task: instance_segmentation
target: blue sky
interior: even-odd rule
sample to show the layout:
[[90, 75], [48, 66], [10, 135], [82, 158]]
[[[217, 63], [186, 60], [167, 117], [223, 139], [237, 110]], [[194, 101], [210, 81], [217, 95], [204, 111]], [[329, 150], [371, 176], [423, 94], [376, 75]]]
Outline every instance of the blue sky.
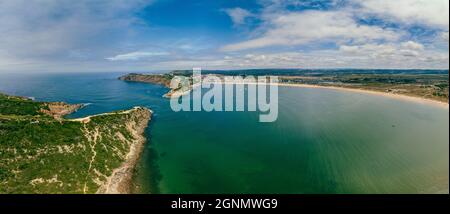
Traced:
[[0, 0], [0, 72], [43, 72], [47, 71], [62, 72], [85, 71], [156, 71], [200, 67], [206, 69], [288, 68], [427, 68], [448, 69], [449, 2], [445, 0], [254, 0], [81, 0]]

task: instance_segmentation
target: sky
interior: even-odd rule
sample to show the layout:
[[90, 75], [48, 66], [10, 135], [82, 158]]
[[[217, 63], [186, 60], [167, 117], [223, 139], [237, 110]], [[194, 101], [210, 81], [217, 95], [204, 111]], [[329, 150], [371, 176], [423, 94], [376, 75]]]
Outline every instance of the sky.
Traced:
[[0, 0], [0, 72], [70, 72], [125, 71], [141, 72], [160, 71], [198, 67], [205, 69], [299, 68], [334, 68], [449, 69], [449, 0], [219, 0], [12, 0]]

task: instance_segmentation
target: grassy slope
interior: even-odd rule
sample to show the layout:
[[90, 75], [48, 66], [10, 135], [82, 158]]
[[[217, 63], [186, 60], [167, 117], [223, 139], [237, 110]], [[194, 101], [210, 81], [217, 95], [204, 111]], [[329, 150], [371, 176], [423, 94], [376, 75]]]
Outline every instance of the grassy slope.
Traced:
[[134, 140], [127, 125], [133, 124], [140, 117], [134, 112], [123, 114], [115, 114], [92, 117], [89, 123], [84, 123], [65, 120], [59, 121], [40, 112], [40, 108], [45, 108], [46, 104], [0, 94], [0, 193], [95, 193], [99, 187], [111, 175], [112, 170], [120, 166], [129, 150], [129, 144]]

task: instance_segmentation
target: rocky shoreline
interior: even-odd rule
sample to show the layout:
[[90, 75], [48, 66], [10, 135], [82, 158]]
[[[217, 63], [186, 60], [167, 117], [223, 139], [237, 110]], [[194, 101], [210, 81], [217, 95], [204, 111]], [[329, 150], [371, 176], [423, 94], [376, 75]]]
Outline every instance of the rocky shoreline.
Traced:
[[113, 169], [111, 175], [107, 177], [106, 181], [100, 186], [96, 192], [96, 194], [129, 194], [131, 193], [134, 170], [142, 152], [145, 144], [147, 140], [145, 136], [145, 130], [151, 120], [152, 111], [143, 107], [135, 107], [129, 110], [117, 112], [94, 115], [82, 118], [72, 119], [68, 120], [71, 121], [78, 122], [86, 124], [90, 122], [93, 118], [102, 116], [122, 114], [128, 114], [131, 116], [125, 125], [127, 130], [131, 135], [133, 139], [127, 139], [123, 138], [119, 140], [124, 144], [129, 145], [129, 151], [126, 155], [125, 160], [120, 167]]
[[131, 193], [132, 180], [134, 172], [135, 167], [139, 159], [144, 147], [146, 140], [144, 133], [151, 119], [152, 111], [148, 109], [140, 107], [136, 107], [129, 111], [132, 115], [131, 121], [126, 124], [127, 129], [132, 135], [134, 139], [132, 140], [128, 154], [126, 156], [126, 160], [120, 167], [113, 170], [112, 175], [108, 177], [107, 182], [103, 185], [97, 190], [97, 194], [127, 194]]

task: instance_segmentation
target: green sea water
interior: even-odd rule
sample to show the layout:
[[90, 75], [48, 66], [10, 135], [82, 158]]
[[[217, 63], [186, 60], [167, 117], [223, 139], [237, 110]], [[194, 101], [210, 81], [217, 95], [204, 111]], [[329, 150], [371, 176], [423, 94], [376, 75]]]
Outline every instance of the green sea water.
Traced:
[[317, 89], [282, 87], [279, 91], [279, 117], [275, 123], [258, 123], [258, 112], [184, 112], [159, 115], [150, 128], [150, 149], [145, 151], [137, 176], [137, 182], [140, 186], [140, 192], [173, 193], [427, 193], [448, 192], [449, 184], [449, 114], [448, 109], [374, 95], [325, 89]]
[[169, 100], [161, 97], [168, 89], [158, 85], [118, 81], [119, 73], [74, 73], [70, 74], [38, 74], [34, 75], [0, 74], [0, 92], [16, 95], [29, 96], [44, 101], [63, 101], [71, 103], [88, 103], [91, 104], [69, 116], [74, 118], [117, 110], [128, 109], [134, 106], [144, 106], [154, 110], [154, 115], [146, 133], [148, 140], [138, 166], [135, 178], [136, 192], [143, 193], [438, 193], [449, 193], [449, 109], [440, 107], [368, 94], [321, 89], [280, 87], [279, 92], [279, 117], [275, 123], [258, 123], [259, 112], [174, 112], [170, 109]]

